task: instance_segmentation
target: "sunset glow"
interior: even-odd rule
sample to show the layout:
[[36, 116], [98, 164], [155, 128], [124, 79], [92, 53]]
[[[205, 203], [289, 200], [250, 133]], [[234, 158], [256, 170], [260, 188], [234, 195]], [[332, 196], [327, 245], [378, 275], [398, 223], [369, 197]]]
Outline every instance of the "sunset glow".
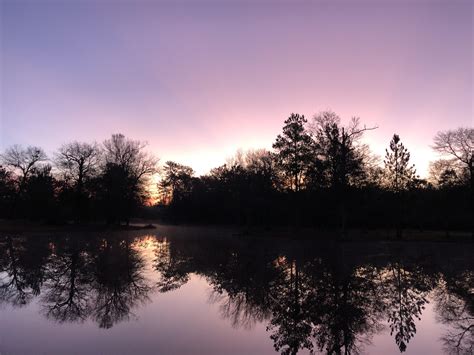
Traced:
[[474, 111], [473, 0], [0, 0], [0, 354], [234, 355], [309, 354], [471, 354], [474, 347]]
[[0, 150], [14, 143], [41, 145], [49, 154], [62, 143], [73, 139], [102, 141], [112, 133], [121, 132], [130, 137], [148, 141], [150, 150], [158, 155], [162, 161], [173, 160], [192, 166], [199, 175], [222, 163], [239, 148], [270, 148], [284, 121], [292, 111], [309, 116], [330, 108], [347, 121], [352, 116], [360, 116], [363, 123], [381, 127], [365, 136], [375, 153], [382, 155], [393, 133], [397, 132], [410, 150], [419, 172], [425, 175], [429, 160], [437, 158], [429, 147], [437, 131], [454, 127], [472, 125], [473, 76], [472, 59], [472, 1], [390, 1], [350, 1], [279, 2], [172, 2], [44, 1], [1, 1], [1, 69]]

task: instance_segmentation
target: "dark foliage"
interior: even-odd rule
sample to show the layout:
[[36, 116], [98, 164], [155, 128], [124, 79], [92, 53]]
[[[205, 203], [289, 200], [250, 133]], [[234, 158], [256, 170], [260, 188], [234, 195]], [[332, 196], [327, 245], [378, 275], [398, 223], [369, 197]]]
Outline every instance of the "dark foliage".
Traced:
[[429, 181], [419, 179], [410, 161], [410, 152], [402, 144], [398, 135], [393, 136], [382, 167], [378, 160], [361, 141], [363, 134], [377, 127], [362, 126], [359, 118], [352, 118], [347, 126], [342, 125], [340, 117], [333, 112], [321, 112], [308, 122], [303, 115], [291, 114], [273, 145], [273, 151], [261, 150], [239, 153], [226, 164], [213, 169], [206, 175], [196, 177], [191, 167], [170, 161], [166, 162], [161, 171], [161, 180], [158, 184], [159, 202], [153, 207], [144, 207], [150, 204], [151, 178], [158, 170], [158, 160], [145, 151], [146, 144], [116, 133], [102, 144], [73, 142], [62, 146], [55, 155], [53, 170], [47, 163], [47, 157], [41, 148], [14, 146], [8, 149], [1, 155], [0, 177], [0, 218], [26, 218], [57, 222], [105, 221], [109, 223], [128, 223], [133, 216], [157, 218], [174, 223], [205, 223], [251, 225], [289, 225], [340, 228], [342, 234], [348, 228], [385, 228], [396, 229], [399, 236], [404, 228], [459, 230], [472, 228], [473, 203], [472, 168], [473, 130], [467, 128], [437, 133], [433, 149], [451, 158], [432, 162]]
[[165, 168], [161, 188], [166, 185], [168, 196], [174, 188], [179, 198], [162, 199], [160, 214], [167, 222], [212, 223], [251, 225], [302, 225], [329, 228], [392, 228], [401, 233], [403, 228], [461, 230], [470, 229], [469, 179], [454, 175], [451, 170], [443, 171], [439, 180], [425, 181], [416, 176], [413, 165], [409, 164], [410, 154], [400, 141], [399, 135], [395, 135], [390, 143], [385, 162], [385, 169], [381, 168], [366, 146], [360, 143], [360, 139], [365, 132], [376, 128], [361, 127], [359, 118], [353, 118], [348, 126], [342, 126], [340, 118], [334, 112], [323, 112], [313, 118], [307, 128], [304, 116], [293, 114], [285, 122], [282, 134], [277, 137], [273, 152], [260, 151], [244, 154], [240, 152], [227, 164], [214, 169], [206, 176], [194, 177], [191, 170], [184, 171], [181, 165], [173, 163], [177, 172], [171, 172], [170, 167]]
[[75, 142], [64, 145], [59, 149], [54, 161], [56, 170], [46, 163], [47, 157], [41, 148], [14, 146], [8, 149], [0, 156], [4, 166], [0, 166], [0, 218], [25, 218], [50, 222], [58, 222], [104, 220], [109, 223], [117, 223], [128, 222], [130, 218], [146, 200], [148, 196], [146, 189], [149, 177], [157, 170], [157, 159], [145, 152], [145, 143], [128, 139], [120, 134], [115, 134], [101, 145]]

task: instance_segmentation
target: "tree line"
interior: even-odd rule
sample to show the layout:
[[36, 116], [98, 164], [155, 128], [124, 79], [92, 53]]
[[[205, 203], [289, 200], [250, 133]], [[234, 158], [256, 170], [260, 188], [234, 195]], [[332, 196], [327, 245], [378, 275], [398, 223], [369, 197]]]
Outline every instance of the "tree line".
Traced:
[[[340, 228], [343, 232], [349, 227], [387, 227], [395, 229], [400, 236], [403, 227], [459, 229], [472, 229], [471, 219], [474, 187], [473, 168], [474, 128], [462, 128], [439, 132], [434, 138], [432, 148], [444, 158], [431, 163], [429, 179], [421, 179], [410, 161], [410, 151], [403, 145], [400, 135], [394, 134], [388, 145], [383, 161], [374, 155], [362, 140], [364, 134], [378, 127], [367, 127], [355, 116], [346, 126], [335, 112], [325, 111], [314, 116], [308, 121], [303, 115], [292, 114], [286, 119], [281, 133], [276, 137], [271, 150], [240, 151], [225, 164], [213, 169], [206, 175], [196, 177], [192, 168], [172, 161], [159, 166], [157, 158], [146, 151], [146, 143], [115, 134], [101, 144], [77, 142], [65, 144], [49, 160], [41, 148], [33, 146], [25, 148], [16, 145], [6, 149], [1, 155], [0, 178], [0, 213], [6, 217], [21, 217], [59, 221], [79, 221], [104, 220], [110, 223], [128, 222], [132, 216], [158, 217], [169, 222], [184, 223], [224, 223], [250, 225], [288, 224]], [[159, 202], [153, 207], [143, 208], [150, 197], [151, 177], [158, 172], [161, 178], [158, 184]]]
[[128, 138], [121, 134], [114, 134], [100, 145], [96, 143], [71, 142], [63, 145], [59, 148], [52, 159], [48, 159], [42, 148], [34, 146], [24, 148], [16, 144], [9, 148], [1, 155], [0, 178], [0, 210], [3, 216], [13, 218], [19, 217], [45, 220], [54, 222], [71, 221], [81, 222], [95, 220], [104, 220], [108, 223], [118, 223], [127, 222], [146, 201], [150, 177], [158, 171], [158, 159], [145, 151], [146, 143]]
[[212, 170], [205, 176], [195, 177], [192, 168], [170, 161], [164, 164], [160, 186], [163, 205], [162, 210], [168, 220], [175, 221], [240, 223], [245, 225], [262, 224], [287, 224], [326, 227], [337, 227], [344, 231], [349, 227], [377, 228], [382, 227], [394, 228], [400, 237], [403, 227], [428, 228], [465, 229], [472, 228], [471, 222], [473, 199], [473, 168], [474, 128], [462, 128], [440, 132], [434, 138], [433, 149], [444, 157], [431, 164], [429, 179], [421, 179], [416, 173], [415, 167], [410, 161], [410, 153], [396, 133], [389, 142], [383, 162], [371, 152], [368, 146], [361, 141], [365, 133], [376, 128], [362, 125], [359, 118], [352, 118], [348, 125], [343, 125], [339, 116], [333, 112], [322, 112], [308, 121], [303, 115], [293, 114], [284, 122], [282, 133], [277, 136], [270, 151], [262, 150], [239, 152], [225, 164]]

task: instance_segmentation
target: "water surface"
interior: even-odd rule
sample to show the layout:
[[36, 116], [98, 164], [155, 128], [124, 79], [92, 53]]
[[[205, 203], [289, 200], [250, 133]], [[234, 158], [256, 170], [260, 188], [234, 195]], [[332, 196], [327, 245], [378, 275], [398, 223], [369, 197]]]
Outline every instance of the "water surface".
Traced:
[[0, 354], [292, 354], [297, 353], [438, 354], [472, 354], [474, 344], [474, 249], [472, 243], [348, 242], [331, 243], [236, 236], [224, 230], [161, 227], [151, 232], [78, 233], [30, 235], [0, 235]]

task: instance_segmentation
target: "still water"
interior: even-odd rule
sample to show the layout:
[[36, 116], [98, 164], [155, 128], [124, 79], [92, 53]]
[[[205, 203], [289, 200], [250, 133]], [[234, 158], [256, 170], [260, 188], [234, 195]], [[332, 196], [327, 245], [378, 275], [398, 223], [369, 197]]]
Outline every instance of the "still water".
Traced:
[[474, 248], [472, 243], [356, 242], [327, 243], [278, 239], [266, 239], [232, 235], [231, 231], [175, 227], [161, 227], [152, 231], [26, 235], [0, 235], [0, 354], [292, 354], [296, 353], [367, 354], [472, 354], [474, 346]]

